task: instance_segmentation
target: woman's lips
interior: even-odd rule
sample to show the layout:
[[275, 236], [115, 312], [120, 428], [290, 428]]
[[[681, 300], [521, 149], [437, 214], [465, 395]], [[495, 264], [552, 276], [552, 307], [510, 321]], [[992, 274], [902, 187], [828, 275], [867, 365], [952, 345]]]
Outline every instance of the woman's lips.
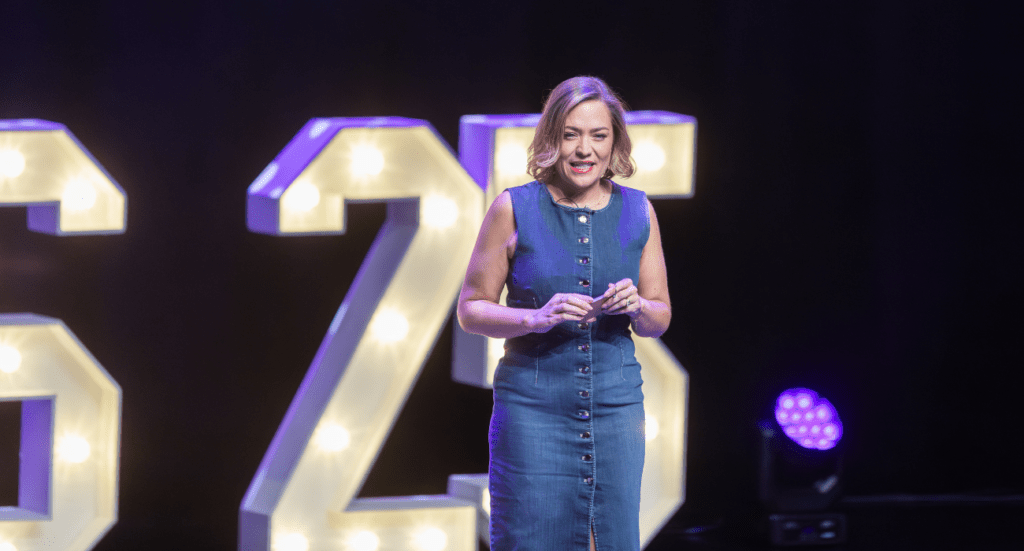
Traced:
[[595, 164], [596, 163], [590, 162], [570, 162], [570, 167], [573, 172], [579, 174], [585, 174], [591, 171]]

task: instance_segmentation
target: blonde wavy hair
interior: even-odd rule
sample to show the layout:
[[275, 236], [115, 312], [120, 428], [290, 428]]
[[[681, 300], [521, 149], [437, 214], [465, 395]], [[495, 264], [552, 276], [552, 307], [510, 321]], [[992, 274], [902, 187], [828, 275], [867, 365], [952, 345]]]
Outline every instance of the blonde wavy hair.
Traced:
[[577, 76], [564, 81], [554, 88], [547, 99], [532, 142], [528, 151], [528, 163], [527, 172], [536, 179], [543, 182], [551, 182], [556, 174], [555, 164], [559, 157], [566, 118], [571, 110], [581, 103], [590, 100], [600, 100], [606, 105], [611, 116], [613, 127], [613, 147], [610, 162], [603, 178], [610, 178], [616, 176], [627, 178], [635, 172], [636, 168], [631, 156], [632, 144], [627, 132], [624, 117], [626, 106], [619, 96], [612, 91], [605, 82], [594, 76]]

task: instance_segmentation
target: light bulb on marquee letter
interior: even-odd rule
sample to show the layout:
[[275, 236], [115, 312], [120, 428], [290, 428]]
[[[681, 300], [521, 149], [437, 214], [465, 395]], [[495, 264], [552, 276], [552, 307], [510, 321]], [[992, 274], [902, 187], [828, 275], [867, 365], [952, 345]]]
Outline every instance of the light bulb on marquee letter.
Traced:
[[15, 178], [19, 176], [23, 173], [26, 164], [24, 156], [19, 152], [15, 150], [7, 150], [5, 151], [0, 151], [0, 176], [8, 178]]
[[392, 309], [382, 309], [377, 315], [372, 323], [372, 331], [374, 335], [380, 342], [391, 343], [398, 342], [405, 338], [409, 331], [409, 323], [406, 317], [397, 311]]
[[346, 545], [347, 551], [377, 551], [380, 545], [380, 541], [378, 536], [372, 532], [366, 530], [362, 530], [355, 533], [346, 540]]
[[331, 424], [321, 428], [318, 432], [317, 441], [321, 449], [330, 452], [335, 452], [344, 450], [351, 444], [351, 435], [346, 429], [338, 425]]
[[69, 435], [60, 439], [58, 443], [56, 453], [59, 458], [65, 462], [75, 464], [83, 463], [88, 459], [91, 453], [91, 447], [88, 441], [82, 437], [77, 435]]
[[16, 348], [5, 345], [0, 345], [0, 372], [7, 373], [13, 373], [19, 369], [22, 360], [21, 355]]
[[364, 145], [353, 146], [350, 154], [352, 175], [357, 178], [362, 178], [376, 176], [380, 174], [384, 166], [384, 158], [382, 153], [375, 147]]
[[413, 542], [413, 547], [421, 551], [443, 551], [447, 545], [447, 535], [442, 529], [431, 527], [422, 529], [415, 534]]

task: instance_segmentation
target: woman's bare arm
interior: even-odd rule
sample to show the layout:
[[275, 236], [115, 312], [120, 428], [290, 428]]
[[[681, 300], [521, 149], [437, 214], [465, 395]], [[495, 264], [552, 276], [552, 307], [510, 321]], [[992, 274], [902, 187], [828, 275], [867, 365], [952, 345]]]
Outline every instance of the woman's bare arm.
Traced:
[[562, 321], [582, 319], [591, 309], [591, 298], [585, 295], [561, 293], [555, 295], [544, 307], [537, 309], [510, 308], [499, 304], [500, 297], [509, 269], [509, 259], [514, 251], [517, 237], [511, 199], [509, 192], [503, 192], [495, 200], [485, 217], [472, 255], [458, 303], [457, 313], [460, 324], [465, 331], [496, 338], [508, 338], [520, 336], [533, 332], [545, 332]]

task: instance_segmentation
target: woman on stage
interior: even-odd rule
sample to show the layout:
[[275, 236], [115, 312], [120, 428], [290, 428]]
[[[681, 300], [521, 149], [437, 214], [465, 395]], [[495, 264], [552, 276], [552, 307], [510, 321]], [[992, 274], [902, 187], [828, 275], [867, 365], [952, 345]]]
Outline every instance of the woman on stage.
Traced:
[[[576, 77], [560, 83], [548, 97], [529, 152], [528, 171], [537, 181], [502, 192], [490, 207], [477, 240], [458, 304], [458, 318], [465, 331], [508, 340], [494, 379], [494, 404], [489, 436], [490, 441], [491, 551], [638, 550], [640, 489], [645, 447], [642, 381], [631, 335], [658, 337], [669, 327], [671, 311], [660, 233], [654, 210], [644, 193], [612, 182], [611, 177], [632, 175], [631, 143], [625, 127], [623, 103], [601, 79]], [[504, 286], [508, 287], [507, 306], [498, 304]]]

